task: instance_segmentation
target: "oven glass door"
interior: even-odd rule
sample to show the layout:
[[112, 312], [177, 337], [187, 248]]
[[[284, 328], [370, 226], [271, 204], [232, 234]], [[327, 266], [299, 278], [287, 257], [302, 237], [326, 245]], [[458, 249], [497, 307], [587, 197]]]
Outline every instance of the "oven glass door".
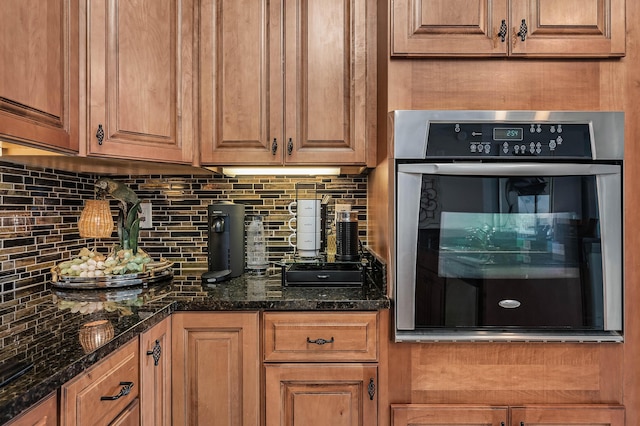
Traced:
[[443, 164], [398, 164], [396, 223], [397, 247], [396, 278], [398, 310], [397, 319], [399, 329], [538, 330], [586, 330], [597, 331], [621, 329], [621, 173], [619, 165], [603, 164], [562, 164], [449, 163]]

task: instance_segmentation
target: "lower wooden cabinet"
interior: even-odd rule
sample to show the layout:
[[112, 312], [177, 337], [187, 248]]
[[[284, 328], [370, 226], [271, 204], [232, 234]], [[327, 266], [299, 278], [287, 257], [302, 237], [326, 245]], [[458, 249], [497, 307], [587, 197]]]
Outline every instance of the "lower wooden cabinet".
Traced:
[[377, 368], [375, 364], [318, 364], [265, 364], [265, 426], [368, 426], [377, 424]]
[[140, 335], [140, 394], [141, 424], [147, 426], [154, 426], [171, 425], [171, 365], [172, 361], [171, 330], [171, 316], [162, 321]]
[[265, 426], [365, 426], [378, 425], [378, 312], [264, 312], [264, 322]]
[[550, 405], [546, 406], [533, 406], [511, 407], [511, 424], [515, 426], [540, 426], [544, 425], [589, 426], [595, 425], [602, 426], [625, 426], [625, 410], [623, 406], [611, 405], [571, 405], [556, 406]]
[[218, 426], [228, 425], [259, 426], [260, 400], [259, 312], [180, 312], [173, 314], [172, 323], [172, 407], [173, 425], [195, 425], [214, 424]]
[[473, 426], [560, 426], [625, 426], [625, 411], [623, 406], [591, 404], [587, 405], [536, 405], [512, 407], [497, 406], [453, 405], [429, 404], [391, 404], [391, 426], [440, 426], [445, 425], [452, 426], [456, 425]]
[[57, 394], [53, 393], [42, 400], [33, 407], [6, 423], [5, 426], [53, 426], [58, 424], [57, 419], [57, 409], [58, 403], [57, 398]]
[[137, 418], [134, 417], [136, 408], [131, 409], [131, 404], [139, 405], [138, 398], [140, 390], [139, 377], [139, 342], [137, 338], [124, 345], [107, 357], [86, 371], [62, 386], [60, 394], [60, 420], [62, 425], [95, 425], [110, 424], [115, 421], [125, 424], [135, 424], [140, 421], [139, 412]]

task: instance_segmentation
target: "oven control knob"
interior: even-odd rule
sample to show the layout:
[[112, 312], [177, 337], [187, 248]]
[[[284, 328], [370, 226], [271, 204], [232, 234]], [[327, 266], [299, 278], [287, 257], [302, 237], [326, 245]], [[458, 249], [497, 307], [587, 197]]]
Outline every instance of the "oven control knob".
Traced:
[[557, 127], [557, 131], [558, 133], [562, 133], [562, 126], [560, 123]]
[[476, 144], [470, 144], [470, 152], [475, 153], [476, 151]]
[[564, 139], [560, 136], [559, 135], [556, 139], [557, 144], [560, 145], [562, 144], [563, 140]]
[[549, 143], [549, 149], [553, 151], [554, 149], [555, 151], [555, 149], [557, 145], [556, 146], [556, 142], [555, 140], [551, 140]]
[[556, 129], [554, 125], [551, 125], [550, 127], [550, 131], [551, 133], [555, 133]]
[[491, 148], [490, 144], [486, 144], [485, 143], [484, 148], [485, 153], [489, 154], [491, 150]]
[[542, 131], [541, 125], [539, 123], [536, 128], [536, 132], [539, 133], [543, 132]]
[[535, 126], [536, 125], [532, 124], [530, 126], [530, 133], [535, 133]]
[[455, 132], [458, 133], [459, 133], [461, 129], [459, 124], [455, 124], [454, 129]]

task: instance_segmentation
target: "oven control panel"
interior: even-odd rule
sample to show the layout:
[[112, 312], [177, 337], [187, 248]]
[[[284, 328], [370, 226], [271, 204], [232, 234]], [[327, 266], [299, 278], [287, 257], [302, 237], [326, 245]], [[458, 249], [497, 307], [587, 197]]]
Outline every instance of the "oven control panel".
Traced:
[[529, 157], [552, 158], [556, 157], [565, 158], [592, 158], [590, 126], [586, 123], [547, 123], [481, 122], [465, 122], [439, 123], [430, 122], [428, 128], [426, 157], [453, 157], [457, 158], [480, 157]]

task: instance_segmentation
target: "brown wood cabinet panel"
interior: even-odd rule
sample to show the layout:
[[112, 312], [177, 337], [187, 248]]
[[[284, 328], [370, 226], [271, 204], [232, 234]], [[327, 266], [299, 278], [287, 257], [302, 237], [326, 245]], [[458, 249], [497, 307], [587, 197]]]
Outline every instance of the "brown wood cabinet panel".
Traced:
[[391, 22], [392, 56], [486, 56], [569, 57], [616, 57], [625, 55], [625, 0], [472, 0], [395, 0], [391, 10], [392, 18]]
[[172, 353], [174, 361], [172, 367], [172, 403], [173, 425], [191, 425], [206, 424], [215, 419], [215, 425], [259, 425], [260, 402], [259, 316], [258, 312], [187, 312], [172, 314]]
[[78, 77], [79, 68], [78, 43], [79, 14], [78, 0], [53, 0], [44, 2], [37, 0], [3, 0], [0, 19], [0, 61], [3, 65], [0, 69], [0, 138], [22, 142], [47, 148], [53, 148], [74, 152], [78, 151], [79, 130], [78, 111], [79, 94]]
[[391, 409], [391, 413], [392, 417], [391, 422], [391, 426], [440, 426], [445, 425], [484, 426], [490, 425], [495, 426], [506, 426], [508, 419], [508, 407], [504, 406], [444, 405], [396, 404], [392, 404]]
[[284, 135], [286, 144], [285, 161], [297, 164], [364, 164], [366, 160], [366, 136], [367, 108], [367, 88], [367, 56], [371, 49], [367, 42], [367, 9], [374, 5], [364, 0], [285, 0], [284, 21], [285, 47], [284, 57], [285, 69], [285, 124]]
[[171, 317], [168, 317], [140, 335], [140, 387], [141, 425], [171, 425], [171, 362], [172, 358], [171, 331]]
[[322, 426], [326, 425], [339, 426], [368, 426], [377, 424], [377, 369], [373, 364], [265, 364], [265, 410], [266, 426]]
[[[95, 0], [86, 5], [87, 47], [87, 126], [86, 133], [87, 155], [94, 156], [165, 161], [176, 163], [191, 163], [193, 159], [193, 69], [193, 0], [143, 0], [135, 2], [115, 0]], [[97, 135], [103, 132], [103, 140]]]
[[[138, 339], [134, 339], [106, 358], [93, 366], [88, 370], [62, 386], [60, 395], [61, 399], [61, 425], [92, 425], [107, 424], [111, 422], [137, 398], [140, 390], [139, 381], [139, 344]], [[113, 397], [121, 395], [113, 400], [101, 400], [102, 396]]]
[[[625, 0], [510, 0], [511, 4], [510, 12], [511, 36], [510, 54], [516, 56], [604, 57], [613, 56], [624, 56], [626, 31], [625, 26]], [[521, 30], [521, 24], [524, 19], [527, 30], [524, 42], [518, 34]]]
[[514, 405], [534, 403], [552, 403], [563, 404], [611, 402], [622, 403], [622, 354], [619, 345], [577, 344], [557, 344], [493, 343], [489, 344], [465, 343], [432, 343], [410, 344], [390, 344], [389, 353], [389, 393], [393, 403], [444, 403]]
[[[282, 164], [283, 103], [281, 6], [281, 1], [231, 0], [202, 0], [198, 8], [199, 22], [199, 80], [201, 161], [206, 164]], [[272, 153], [274, 139], [278, 148]]]
[[45, 398], [27, 411], [16, 417], [7, 423], [6, 426], [54, 426], [58, 424], [57, 408], [58, 406], [57, 394], [53, 393]]
[[134, 426], [145, 425], [148, 423], [141, 422], [140, 411], [140, 401], [137, 397], [134, 401], [109, 424], [109, 426]]
[[391, 24], [392, 56], [507, 56], [507, 44], [499, 39], [498, 35], [503, 20], [507, 21], [508, 0], [394, 0], [391, 10]]
[[367, 25], [375, 16], [375, 5], [364, 0], [340, 0], [222, 1], [204, 0], [199, 7], [200, 34], [199, 55], [200, 141], [202, 163], [216, 165], [238, 164], [253, 165], [312, 164], [365, 164], [367, 138], [374, 111], [375, 63], [375, 49], [369, 41], [376, 37]]
[[377, 312], [341, 313], [319, 313], [297, 312], [293, 313], [277, 312], [265, 312], [264, 317], [264, 361], [271, 362], [304, 361], [310, 362], [319, 361], [334, 361], [345, 362], [354, 361], [366, 362], [377, 361]]
[[538, 426], [551, 425], [555, 426], [560, 424], [564, 426], [625, 426], [625, 409], [621, 406], [576, 405], [568, 406], [533, 406], [511, 407], [511, 426]]

